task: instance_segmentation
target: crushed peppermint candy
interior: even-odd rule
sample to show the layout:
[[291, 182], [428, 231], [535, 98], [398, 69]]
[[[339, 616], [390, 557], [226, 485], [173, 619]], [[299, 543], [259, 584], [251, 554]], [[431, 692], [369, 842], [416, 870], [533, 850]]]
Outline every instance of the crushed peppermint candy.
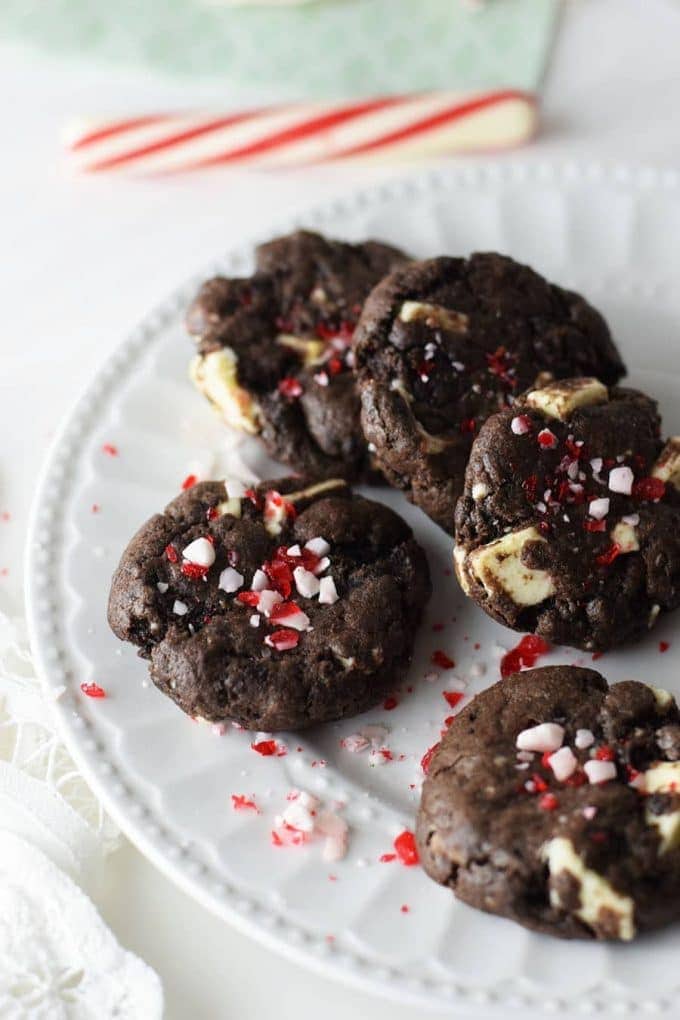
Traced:
[[568, 746], [563, 746], [549, 756], [548, 764], [554, 775], [558, 781], [562, 782], [569, 778], [575, 771], [578, 766], [578, 760], [571, 750]]
[[220, 574], [218, 585], [219, 588], [230, 594], [239, 590], [244, 585], [244, 576], [232, 567], [226, 567]]
[[280, 629], [265, 637], [265, 644], [277, 651], [286, 651], [294, 648], [299, 644], [300, 634], [297, 630]]
[[632, 469], [627, 466], [622, 466], [611, 469], [609, 473], [608, 487], [611, 491], [627, 495], [631, 494], [633, 485], [634, 477]]
[[577, 749], [586, 749], [594, 743], [595, 739], [594, 735], [590, 729], [578, 729], [576, 732], [574, 742]]
[[516, 738], [516, 747], [520, 750], [543, 752], [556, 751], [562, 746], [565, 731], [561, 725], [554, 723], [542, 723], [535, 726], [522, 730]]
[[256, 813], [260, 813], [254, 799], [241, 794], [231, 794], [232, 810], [239, 811], [252, 810]]
[[275, 605], [283, 602], [283, 597], [276, 591], [269, 589], [265, 589], [259, 593], [256, 606], [259, 612], [269, 617]]
[[585, 763], [583, 767], [588, 779], [591, 784], [597, 784], [607, 782], [615, 778], [617, 774], [616, 766], [613, 761], [595, 759], [591, 759]]
[[310, 618], [293, 602], [283, 602], [281, 601], [273, 606], [270, 613], [270, 619], [272, 623], [280, 623], [297, 631], [305, 631], [310, 629]]
[[294, 567], [293, 575], [298, 593], [305, 598], [312, 598], [318, 594], [320, 590], [320, 580], [315, 574], [302, 566]]
[[251, 585], [251, 590], [257, 592], [265, 590], [268, 586], [269, 580], [265, 572], [258, 568], [254, 573]]
[[640, 522], [640, 515], [636, 513], [632, 514], [622, 516], [621, 521], [626, 524], [632, 527], [637, 527]]
[[330, 551], [330, 545], [323, 537], [318, 536], [308, 540], [305, 544], [305, 548], [309, 550], [319, 557], [326, 556]]
[[173, 604], [172, 610], [175, 615], [181, 616], [186, 615], [188, 611], [188, 607], [185, 603], [180, 600], [175, 600]]
[[552, 449], [556, 448], [558, 441], [554, 433], [549, 428], [544, 428], [537, 434], [537, 440], [540, 446], [545, 449]]
[[202, 537], [193, 541], [185, 547], [182, 553], [184, 559], [190, 563], [203, 567], [208, 568], [214, 564], [216, 555], [213, 543], [206, 538]]
[[512, 419], [511, 424], [511, 430], [516, 435], [525, 435], [531, 431], [531, 420], [528, 415], [520, 414]]
[[320, 579], [319, 594], [319, 603], [324, 604], [333, 605], [339, 598], [333, 577], [327, 576]]
[[591, 500], [589, 504], [588, 511], [589, 515], [596, 520], [601, 520], [609, 514], [610, 502], [609, 498], [603, 497]]
[[333, 810], [321, 810], [321, 801], [305, 791], [293, 790], [287, 796], [288, 804], [283, 813], [275, 818], [275, 826], [271, 834], [272, 843], [277, 847], [288, 846], [301, 846], [321, 838], [323, 842], [322, 857], [327, 862], [341, 860], [347, 854], [349, 829], [345, 820]]
[[251, 627], [259, 627], [261, 618], [256, 612], [249, 617], [249, 623]]
[[87, 683], [85, 682], [80, 685], [81, 691], [87, 696], [94, 699], [102, 699], [106, 697], [106, 691], [101, 686], [94, 682]]
[[586, 805], [582, 810], [582, 814], [585, 819], [590, 820], [594, 819], [597, 813], [597, 807], [593, 805]]
[[169, 584], [166, 582], [158, 581], [156, 584], [157, 590], [162, 594], [166, 593], [169, 588]]

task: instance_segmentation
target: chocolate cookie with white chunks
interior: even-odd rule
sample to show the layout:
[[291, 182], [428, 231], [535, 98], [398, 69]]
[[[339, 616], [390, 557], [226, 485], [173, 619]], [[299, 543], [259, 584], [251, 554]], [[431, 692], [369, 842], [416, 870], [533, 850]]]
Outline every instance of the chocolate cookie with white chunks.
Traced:
[[427, 873], [470, 905], [549, 934], [567, 938], [626, 940], [680, 918], [680, 713], [670, 693], [630, 680], [610, 686], [596, 671], [563, 665], [518, 672], [476, 696], [454, 719], [432, 759], [423, 788], [416, 833], [421, 860]]
[[469, 259], [442, 257], [401, 267], [380, 283], [367, 300], [355, 336], [354, 349], [362, 403], [362, 426], [386, 477], [443, 528], [452, 533], [456, 500], [462, 491], [464, 472], [474, 436], [489, 415], [511, 404], [519, 393], [542, 380], [588, 374], [614, 384], [626, 370], [601, 315], [580, 296], [549, 283], [528, 267], [498, 254], [474, 254]]
[[204, 283], [187, 313], [187, 328], [199, 347], [189, 372], [195, 384], [229, 425], [262, 439], [270, 455], [301, 472], [318, 477], [364, 478], [375, 472], [359, 423], [360, 405], [352, 368], [351, 339], [366, 296], [378, 281], [407, 257], [395, 248], [374, 241], [352, 244], [329, 240], [315, 233], [300, 231], [256, 248], [256, 272], [248, 278], [215, 277]]
[[494, 619], [516, 630], [535, 633], [552, 642], [600, 651], [640, 639], [663, 613], [680, 605], [680, 438], [662, 445], [656, 402], [639, 392], [620, 388], [608, 389], [595, 379], [577, 379], [551, 384], [522, 396], [513, 408], [492, 416], [482, 428], [472, 448], [463, 495], [457, 506], [454, 560], [458, 580], [466, 593]]
[[152, 681], [190, 716], [216, 722], [233, 720], [250, 729], [275, 731], [300, 728], [357, 714], [380, 702], [402, 679], [411, 660], [416, 631], [431, 590], [427, 560], [404, 521], [387, 507], [353, 494], [343, 480], [304, 482], [298, 478], [264, 482], [250, 489], [235, 479], [199, 483], [172, 501], [165, 509], [142, 526], [125, 551], [113, 579], [109, 604], [109, 624], [118, 637], [138, 646], [140, 655], [149, 659]]

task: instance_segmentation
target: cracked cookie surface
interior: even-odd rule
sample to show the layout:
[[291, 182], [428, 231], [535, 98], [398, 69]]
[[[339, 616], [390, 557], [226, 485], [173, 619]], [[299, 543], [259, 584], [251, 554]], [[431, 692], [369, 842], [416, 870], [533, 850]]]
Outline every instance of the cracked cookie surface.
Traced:
[[516, 673], [476, 696], [454, 719], [432, 759], [423, 789], [416, 831], [421, 860], [427, 873], [471, 906], [509, 918], [525, 926], [562, 937], [630, 940], [638, 933], [680, 918], [680, 715], [671, 694], [631, 680], [610, 686], [596, 671], [558, 665]]
[[531, 269], [499, 254], [476, 254], [467, 259], [442, 257], [399, 268], [377, 286], [366, 302], [353, 344], [362, 403], [362, 425], [386, 477], [447, 531], [452, 532], [455, 504], [462, 490], [464, 472], [474, 436], [488, 416], [511, 403], [518, 394], [544, 377], [596, 376], [606, 383], [615, 383], [626, 371], [602, 316], [580, 296], [549, 283]]
[[353, 245], [327, 239], [315, 233], [299, 231], [256, 248], [256, 271], [250, 278], [230, 279], [218, 276], [204, 283], [187, 314], [187, 327], [199, 350], [191, 365], [191, 378], [230, 426], [261, 437], [270, 455], [300, 471], [318, 476], [356, 478], [369, 476], [374, 470], [359, 423], [360, 404], [352, 369], [351, 339], [366, 296], [382, 277], [407, 259], [398, 249], [373, 241]]
[[149, 659], [152, 681], [190, 716], [217, 722], [233, 720], [248, 728], [266, 730], [295, 729], [360, 713], [376, 704], [400, 682], [410, 662], [417, 628], [431, 589], [427, 561], [404, 521], [387, 507], [353, 494], [341, 479], [311, 483], [288, 478], [247, 488], [237, 480], [199, 483], [179, 496], [141, 527], [125, 551], [113, 579], [109, 604], [109, 623], [117, 636], [138, 646], [140, 655]]

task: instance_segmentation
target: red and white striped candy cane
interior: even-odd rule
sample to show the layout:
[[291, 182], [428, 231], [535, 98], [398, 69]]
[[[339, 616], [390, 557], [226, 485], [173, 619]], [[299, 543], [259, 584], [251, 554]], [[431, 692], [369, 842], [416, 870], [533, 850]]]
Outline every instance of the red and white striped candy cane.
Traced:
[[353, 158], [394, 160], [451, 153], [498, 149], [517, 145], [531, 138], [537, 124], [536, 98], [522, 91], [508, 89], [488, 92], [460, 93], [436, 92], [402, 96], [389, 96], [359, 101], [301, 103], [255, 109], [218, 116], [204, 112], [150, 115], [118, 120], [91, 120], [77, 124], [68, 132], [67, 147], [76, 168], [89, 172], [120, 171], [143, 174], [161, 174], [221, 166], [283, 167]]

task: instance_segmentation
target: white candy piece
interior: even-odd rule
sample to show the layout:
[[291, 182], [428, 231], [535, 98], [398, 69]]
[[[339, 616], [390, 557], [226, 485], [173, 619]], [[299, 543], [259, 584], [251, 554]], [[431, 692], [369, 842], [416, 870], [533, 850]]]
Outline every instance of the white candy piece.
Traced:
[[328, 568], [331, 564], [331, 560], [326, 556], [322, 557], [322, 558], [314, 569], [314, 573], [318, 576], [324, 573]]
[[289, 803], [282, 815], [282, 819], [284, 823], [300, 831], [310, 833], [313, 831], [315, 823], [312, 811], [302, 802], [301, 798], [297, 798]]
[[569, 778], [574, 772], [578, 765], [578, 760], [569, 746], [563, 746], [550, 756], [548, 763], [555, 777], [558, 781], [562, 782]]
[[484, 482], [475, 482], [472, 487], [472, 497], [474, 501], [479, 501], [485, 498], [489, 493], [489, 488]]
[[558, 750], [562, 745], [564, 737], [564, 729], [561, 725], [554, 723], [542, 723], [524, 730], [519, 733], [516, 739], [516, 746], [519, 750], [543, 752], [553, 752]]
[[335, 603], [339, 598], [334, 580], [331, 576], [321, 578], [319, 590], [319, 603], [331, 605]]
[[258, 568], [255, 572], [251, 584], [251, 590], [256, 591], [262, 591], [266, 589], [269, 583], [269, 579], [264, 571]]
[[297, 557], [301, 556], [301, 549], [299, 544], [295, 544], [287, 549], [287, 554], [291, 556]]
[[299, 566], [294, 569], [293, 574], [297, 590], [302, 597], [311, 598], [318, 594], [320, 589], [320, 582], [316, 575], [303, 567]]
[[173, 606], [173, 613], [179, 616], [183, 616], [188, 612], [188, 608], [186, 604], [179, 600], [175, 600]]
[[244, 585], [244, 576], [231, 567], [226, 567], [220, 574], [218, 587], [228, 593], [232, 593], [237, 591]]
[[511, 430], [516, 435], [524, 435], [531, 431], [531, 426], [524, 416], [515, 416], [511, 422]]
[[597, 759], [592, 759], [584, 764], [584, 770], [591, 784], [597, 784], [607, 782], [615, 778], [617, 773], [616, 767], [614, 762], [606, 761], [601, 761]]
[[310, 619], [303, 611], [298, 609], [279, 621], [282, 626], [294, 629], [298, 631], [306, 631], [310, 626]]
[[589, 504], [588, 512], [591, 517], [597, 520], [602, 520], [609, 512], [610, 502], [609, 498], [603, 497], [592, 500]]
[[622, 523], [626, 524], [634, 528], [638, 526], [640, 522], [640, 515], [636, 513], [633, 514], [625, 515], [621, 518]]
[[158, 591], [162, 594], [168, 592], [169, 584], [166, 582], [162, 582], [158, 581], [156, 585]]
[[269, 618], [273, 606], [283, 601], [282, 597], [278, 592], [268, 589], [266, 589], [260, 592], [257, 607], [260, 613], [262, 613]]
[[359, 733], [356, 733], [342, 739], [341, 742], [341, 747], [345, 750], [351, 753], [360, 753], [365, 750], [370, 746], [370, 742], [366, 737]]
[[250, 626], [255, 627], [259, 627], [260, 623], [260, 618], [259, 614], [255, 613], [249, 617], [249, 622]]
[[191, 563], [204, 567], [211, 567], [215, 561], [215, 550], [213, 544], [205, 538], [198, 538], [185, 547], [182, 554], [184, 559]]
[[578, 729], [576, 732], [574, 743], [578, 749], [586, 749], [594, 743], [595, 737], [591, 730], [587, 729]]
[[224, 478], [224, 485], [228, 496], [230, 500], [241, 499], [245, 497], [247, 486], [242, 480], [235, 478]]
[[608, 486], [611, 491], [627, 495], [631, 494], [634, 478], [634, 474], [630, 467], [623, 466], [611, 469], [609, 475]]
[[598, 474], [602, 470], [603, 464], [603, 460], [601, 457], [597, 457], [590, 460], [590, 465], [594, 474]]
[[325, 539], [320, 536], [308, 540], [305, 544], [305, 548], [309, 549], [311, 552], [320, 557], [327, 555], [330, 551], [330, 544]]
[[[680, 793], [680, 762], [663, 762], [652, 766], [644, 774], [644, 790], [649, 795], [656, 793]], [[654, 814], [648, 809], [646, 813], [646, 824], [655, 826], [661, 840], [660, 853], [663, 854], [680, 845], [680, 809], [660, 814]]]
[[332, 862], [340, 860], [346, 856], [348, 845], [348, 839], [349, 829], [347, 823], [335, 813], [326, 811], [319, 816], [316, 827], [317, 831], [326, 837], [322, 853], [323, 861]]

